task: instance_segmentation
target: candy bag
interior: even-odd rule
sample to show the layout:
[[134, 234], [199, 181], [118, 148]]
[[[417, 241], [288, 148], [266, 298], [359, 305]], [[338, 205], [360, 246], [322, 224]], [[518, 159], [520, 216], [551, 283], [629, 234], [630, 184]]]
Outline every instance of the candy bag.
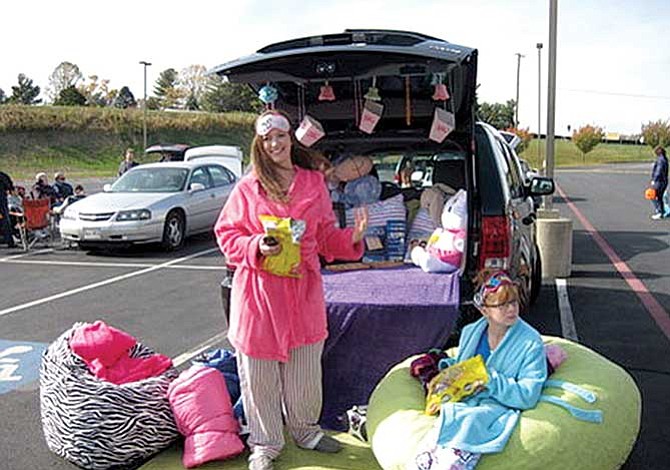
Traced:
[[483, 389], [489, 379], [488, 374], [483, 359], [481, 355], [478, 355], [453, 365], [443, 370], [429, 382], [426, 403], [425, 414], [430, 415], [438, 414], [442, 403], [460, 401], [467, 397], [476, 393]]
[[280, 244], [281, 250], [279, 254], [272, 256], [267, 256], [263, 261], [263, 270], [279, 276], [290, 277], [300, 277], [299, 268], [301, 260], [300, 243], [306, 227], [305, 221], [288, 218], [282, 218], [269, 215], [259, 215], [262, 225], [267, 236], [272, 237]]

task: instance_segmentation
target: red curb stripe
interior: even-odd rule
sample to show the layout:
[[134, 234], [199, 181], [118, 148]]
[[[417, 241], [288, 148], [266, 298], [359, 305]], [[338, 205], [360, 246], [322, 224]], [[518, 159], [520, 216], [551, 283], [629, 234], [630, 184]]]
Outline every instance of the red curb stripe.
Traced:
[[669, 341], [670, 339], [670, 317], [663, 307], [636, 276], [626, 263], [619, 257], [613, 249], [567, 196], [563, 190], [556, 184], [557, 191], [580, 222], [588, 233], [595, 241], [630, 287], [639, 298], [649, 313]]

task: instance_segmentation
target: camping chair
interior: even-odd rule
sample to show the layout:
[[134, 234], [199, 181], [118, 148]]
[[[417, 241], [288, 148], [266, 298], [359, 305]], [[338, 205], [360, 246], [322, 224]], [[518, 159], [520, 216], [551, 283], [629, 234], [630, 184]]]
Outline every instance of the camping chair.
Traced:
[[37, 243], [40, 242], [48, 243], [54, 239], [53, 228], [51, 221], [50, 208], [49, 199], [24, 199], [23, 204], [23, 219], [19, 224], [19, 232], [24, 251], [27, 251]]

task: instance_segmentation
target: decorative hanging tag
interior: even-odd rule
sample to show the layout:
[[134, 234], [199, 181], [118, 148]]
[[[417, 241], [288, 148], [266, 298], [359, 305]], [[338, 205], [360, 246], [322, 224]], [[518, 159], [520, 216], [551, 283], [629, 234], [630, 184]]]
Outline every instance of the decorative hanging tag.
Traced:
[[372, 84], [368, 89], [365, 95], [364, 96], [365, 99], [371, 101], [381, 101], [381, 97], [380, 97], [378, 88], [376, 86], [376, 77], [373, 77], [372, 82]]
[[366, 100], [363, 109], [359, 125], [359, 129], [367, 134], [371, 134], [379, 121], [385, 107], [380, 103], [368, 100]]
[[411, 126], [412, 115], [411, 106], [411, 90], [410, 77], [406, 75], [405, 80], [405, 117], [407, 126]]
[[434, 141], [440, 143], [455, 129], [455, 118], [454, 114], [441, 108], [435, 108], [434, 116], [430, 131], [429, 138]]
[[259, 99], [265, 104], [268, 109], [274, 108], [274, 103], [278, 98], [278, 90], [268, 83], [259, 90], [258, 95]]
[[325, 85], [321, 86], [320, 91], [318, 98], [319, 101], [334, 101], [335, 99], [335, 95], [332, 86], [330, 86], [328, 80], [327, 82], [326, 80]]
[[433, 74], [432, 80], [431, 84], [434, 85], [434, 93], [431, 98], [436, 101], [447, 101], [450, 97], [446, 86], [444, 83], [444, 74]]
[[298, 141], [307, 147], [311, 146], [320, 139], [326, 135], [320, 122], [308, 115], [305, 115], [299, 126], [295, 132], [295, 135]]

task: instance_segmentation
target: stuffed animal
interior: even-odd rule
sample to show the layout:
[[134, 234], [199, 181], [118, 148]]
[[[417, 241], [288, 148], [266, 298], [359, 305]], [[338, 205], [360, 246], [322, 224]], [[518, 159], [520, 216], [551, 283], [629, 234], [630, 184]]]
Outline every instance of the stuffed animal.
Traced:
[[433, 273], [444, 272], [449, 273], [457, 271], [461, 265], [467, 233], [467, 196], [465, 190], [460, 190], [445, 203], [441, 219], [442, 227], [435, 230], [424, 247], [420, 244], [411, 248], [411, 259], [413, 263], [420, 267], [426, 272]]

